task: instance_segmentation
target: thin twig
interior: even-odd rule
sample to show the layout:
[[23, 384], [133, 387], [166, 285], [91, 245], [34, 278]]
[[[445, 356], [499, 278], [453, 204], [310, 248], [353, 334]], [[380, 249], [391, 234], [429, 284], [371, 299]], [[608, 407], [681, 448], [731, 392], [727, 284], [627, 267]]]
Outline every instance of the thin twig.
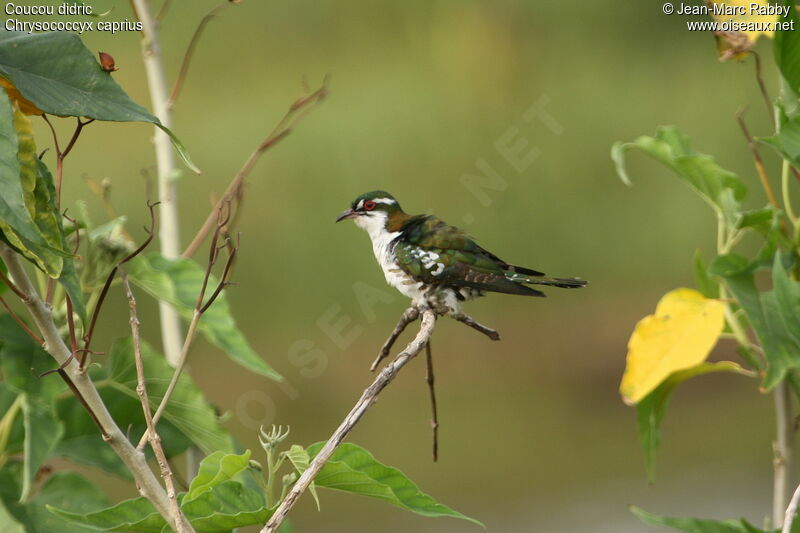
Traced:
[[770, 203], [776, 210], [780, 210], [780, 207], [767, 175], [756, 144], [749, 132], [743, 117], [743, 110], [738, 112], [736, 117], [745, 138], [752, 153], [756, 169], [763, 188]]
[[41, 346], [44, 346], [44, 341], [29, 328], [13, 310], [7, 302], [0, 295], [0, 304], [5, 308], [7, 312], [34, 341]]
[[[204, 275], [204, 279], [178, 360], [171, 379], [158, 407], [153, 417], [153, 428], [157, 424], [168, 404], [184, 368], [191, 346], [196, 336], [198, 326], [203, 315], [216, 300], [224, 288], [230, 285], [228, 278], [235, 257], [238, 251], [238, 247], [231, 248], [226, 263], [218, 283], [210, 297], [206, 300], [205, 295], [212, 269], [218, 258], [220, 248], [217, 244], [221, 230], [230, 218], [230, 210], [226, 215], [220, 210], [218, 214], [217, 228], [212, 239], [208, 264]], [[145, 431], [136, 448], [141, 450], [147, 441], [149, 431]]]
[[[232, 4], [229, 0], [224, 0], [224, 2], [210, 10], [201, 20], [194, 32], [186, 51], [178, 74], [168, 99], [167, 104], [170, 109], [174, 107], [175, 102], [179, 96], [186, 78], [191, 61], [196, 47], [208, 23], [223, 9]], [[169, 1], [165, 0], [165, 4], [162, 6], [162, 10]], [[160, 11], [156, 18], [159, 19]]]
[[430, 398], [432, 413], [431, 425], [433, 434], [432, 455], [434, 463], [438, 460], [438, 430], [439, 426], [437, 404], [435, 392], [435, 382], [431, 344], [430, 339], [426, 344], [426, 381], [428, 385], [430, 393]]
[[167, 10], [171, 3], [171, 0], [164, 0], [157, 13], [154, 18], [158, 21], [161, 21], [165, 15]]
[[396, 326], [382, 347], [377, 357], [370, 367], [371, 372], [375, 370], [384, 358], [388, 357], [391, 349], [397, 339], [402, 333], [408, 325], [418, 319], [420, 315], [419, 308], [412, 306], [405, 310]]
[[755, 72], [756, 78], [759, 88], [767, 109], [767, 113], [770, 118], [773, 128], [776, 128], [774, 112], [772, 104], [762, 75], [762, 68], [759, 54], [752, 50], [750, 52], [753, 56], [755, 60]]
[[27, 297], [27, 295], [18, 288], [6, 275], [1, 269], [0, 271], [0, 281], [4, 284], [13, 292], [24, 302]]
[[430, 308], [422, 309], [422, 321], [420, 329], [416, 336], [397, 357], [378, 374], [372, 384], [368, 387], [342, 422], [311, 462], [309, 466], [294, 484], [261, 531], [261, 533], [275, 533], [299, 498], [307, 488], [334, 452], [370, 407], [377, 399], [382, 390], [395, 378], [404, 365], [419, 353], [429, 341], [435, 327], [436, 315]]
[[131, 260], [141, 253], [150, 243], [154, 239], [156, 221], [154, 208], [158, 203], [147, 203], [150, 214], [150, 227], [145, 229], [148, 236], [139, 247], [129, 254], [115, 265], [110, 272], [102, 289], [90, 320], [89, 326], [86, 331], [83, 338], [84, 344], [84, 350], [89, 351], [97, 320], [109, 289], [120, 266]]
[[160, 437], [155, 429], [146, 386], [140, 340], [140, 322], [137, 315], [136, 301], [132, 291], [126, 273], [121, 269], [119, 273], [128, 300], [130, 315], [130, 321], [137, 380], [136, 391], [141, 403], [146, 424], [149, 443], [153, 451], [166, 487], [167, 496], [170, 503], [170, 508], [178, 533], [184, 533], [193, 530], [179, 508], [172, 472], [163, 449]]
[[225, 192], [219, 199], [196, 235], [181, 255], [185, 258], [193, 256], [197, 251], [206, 237], [211, 231], [220, 208], [225, 203], [231, 201], [239, 192], [241, 185], [265, 151], [279, 142], [289, 134], [300, 120], [327, 96], [327, 79], [321, 87], [312, 93], [296, 100], [278, 123], [248, 158], [229, 184]]
[[[172, 520], [167, 495], [150, 469], [144, 456], [134, 448], [117, 425], [88, 375], [82, 374], [77, 368], [61, 370], [69, 378], [68, 385], [93, 419], [100, 429], [103, 438], [121, 459], [133, 476], [140, 494], [149, 500], [169, 524]], [[21, 290], [26, 296], [23, 300], [45, 342], [45, 348], [59, 364], [63, 364], [71, 355], [70, 350], [65, 344], [53, 319], [51, 310], [38, 295], [16, 252], [4, 244], [0, 242], [0, 254], [11, 275]]]

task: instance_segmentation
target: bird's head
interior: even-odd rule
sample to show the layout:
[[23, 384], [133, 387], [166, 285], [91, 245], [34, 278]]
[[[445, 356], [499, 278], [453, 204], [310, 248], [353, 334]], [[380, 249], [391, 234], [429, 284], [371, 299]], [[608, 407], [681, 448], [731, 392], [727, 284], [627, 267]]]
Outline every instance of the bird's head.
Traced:
[[407, 217], [394, 197], [385, 191], [371, 191], [358, 196], [352, 203], [350, 208], [343, 212], [337, 217], [336, 222], [346, 219], [353, 219], [357, 226], [370, 232], [388, 229], [394, 224]]

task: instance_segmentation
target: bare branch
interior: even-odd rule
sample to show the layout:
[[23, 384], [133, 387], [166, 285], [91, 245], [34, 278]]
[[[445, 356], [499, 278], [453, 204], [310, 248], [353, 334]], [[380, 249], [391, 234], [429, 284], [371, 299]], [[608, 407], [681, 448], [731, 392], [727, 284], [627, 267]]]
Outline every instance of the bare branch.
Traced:
[[42, 346], [44, 345], [44, 341], [31, 330], [21, 319], [13, 310], [5, 300], [0, 295], [0, 304], [5, 308], [8, 313], [20, 326], [36, 343]]
[[791, 499], [785, 511], [783, 525], [781, 533], [791, 533], [793, 524], [798, 511], [798, 505], [800, 505], [800, 484], [795, 490]]
[[761, 158], [756, 144], [749, 132], [743, 117], [743, 110], [738, 112], [736, 118], [753, 156], [755, 166], [760, 180], [769, 202], [777, 210], [781, 210], [771, 185]]
[[[149, 467], [143, 454], [135, 449], [115, 422], [90, 378], [73, 365], [61, 371], [67, 378], [67, 383], [84, 405], [99, 427], [104, 439], [120, 458], [134, 477], [139, 493], [149, 500], [168, 523], [172, 522], [168, 497]], [[51, 310], [36, 292], [17, 254], [5, 244], [0, 243], [0, 255], [8, 268], [10, 274], [25, 297], [23, 300], [45, 342], [45, 348], [60, 365], [64, 363], [73, 355], [65, 344], [52, 317]]]
[[327, 79], [320, 88], [310, 94], [297, 99], [278, 123], [248, 158], [228, 186], [192, 241], [182, 253], [182, 257], [191, 257], [196, 253], [205, 238], [211, 231], [220, 208], [225, 203], [231, 201], [239, 192], [241, 185], [265, 151], [279, 142], [289, 134], [300, 120], [327, 96]]
[[369, 407], [376, 401], [380, 393], [397, 375], [404, 365], [419, 353], [428, 343], [435, 327], [436, 315], [431, 309], [426, 308], [421, 311], [422, 317], [422, 324], [417, 335], [396, 358], [381, 371], [370, 386], [366, 389], [358, 401], [300, 477], [289, 491], [261, 531], [261, 533], [275, 533], [301, 495], [307, 488], [334, 452], [366, 412]]
[[147, 428], [148, 439], [160, 469], [161, 475], [164, 481], [172, 515], [177, 533], [187, 533], [194, 530], [181, 511], [177, 499], [177, 495], [174, 484], [172, 472], [161, 444], [161, 440], [154, 426], [146, 386], [140, 340], [140, 324], [137, 314], [136, 300], [133, 294], [126, 273], [120, 269], [120, 277], [124, 286], [129, 305], [133, 347], [137, 378], [137, 384], [136, 391], [141, 403]]
[[[230, 219], [230, 210], [224, 215], [221, 209], [218, 214], [217, 225], [210, 247], [209, 259], [200, 293], [195, 308], [174, 372], [162, 399], [153, 417], [153, 428], [157, 424], [168, 404], [184, 368], [191, 346], [196, 336], [198, 325], [203, 315], [218, 297], [222, 290], [229, 285], [228, 278], [235, 257], [238, 251], [236, 247], [231, 249], [222, 274], [216, 287], [212, 294], [204, 304], [205, 294], [212, 269], [218, 258], [219, 248], [217, 244], [221, 230]], [[138, 442], [137, 449], [142, 449], [147, 441], [149, 433], [148, 429]]]
[[[232, 4], [229, 0], [224, 0], [224, 2], [210, 10], [201, 20], [194, 32], [186, 51], [177, 77], [170, 94], [167, 102], [168, 108], [173, 108], [176, 101], [183, 87], [195, 49], [208, 23], [223, 9]], [[170, 0], [166, 0], [162, 7], [162, 11], [168, 3]], [[155, 18], [159, 19], [161, 14], [161, 10]]]
[[155, 234], [155, 226], [156, 222], [154, 209], [158, 202], [154, 203], [149, 202], [147, 204], [150, 214], [150, 227], [145, 229], [148, 236], [139, 247], [117, 263], [110, 272], [102, 289], [90, 321], [89, 327], [83, 337], [84, 343], [84, 350], [89, 352], [97, 320], [109, 289], [120, 266], [131, 260], [141, 253], [150, 243], [153, 239]]

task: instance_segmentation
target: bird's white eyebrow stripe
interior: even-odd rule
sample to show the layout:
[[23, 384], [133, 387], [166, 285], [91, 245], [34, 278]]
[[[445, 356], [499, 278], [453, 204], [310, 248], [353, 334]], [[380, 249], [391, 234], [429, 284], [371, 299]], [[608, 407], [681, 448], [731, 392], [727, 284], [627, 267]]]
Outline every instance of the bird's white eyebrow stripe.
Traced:
[[395, 199], [389, 198], [377, 198], [372, 200], [373, 202], [378, 203], [390, 205], [396, 204], [397, 203]]

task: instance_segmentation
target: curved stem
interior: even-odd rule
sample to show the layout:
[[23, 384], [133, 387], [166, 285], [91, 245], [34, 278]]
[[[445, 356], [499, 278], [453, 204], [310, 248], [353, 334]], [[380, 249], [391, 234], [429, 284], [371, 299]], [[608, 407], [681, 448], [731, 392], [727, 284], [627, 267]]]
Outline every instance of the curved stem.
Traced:
[[297, 481], [262, 529], [260, 533], [275, 533], [299, 498], [311, 483], [328, 460], [372, 404], [376, 401], [380, 393], [397, 375], [404, 365], [419, 353], [427, 344], [433, 332], [436, 318], [435, 313], [429, 309], [423, 309], [422, 314], [422, 323], [419, 331], [416, 336], [400, 354], [380, 372], [373, 382], [364, 392], [361, 397]]
[[798, 219], [795, 214], [791, 202], [789, 185], [790, 179], [790, 162], [784, 159], [783, 161], [781, 177], [781, 186], [783, 206], [784, 211], [794, 227], [798, 226]]

